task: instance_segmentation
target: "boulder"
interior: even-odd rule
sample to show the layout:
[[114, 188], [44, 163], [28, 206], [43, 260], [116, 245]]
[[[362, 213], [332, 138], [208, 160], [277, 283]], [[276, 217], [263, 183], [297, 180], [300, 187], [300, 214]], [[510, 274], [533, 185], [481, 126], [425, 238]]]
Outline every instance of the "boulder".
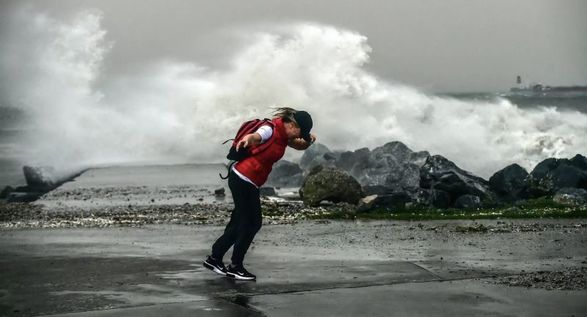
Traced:
[[385, 186], [379, 185], [368, 185], [362, 187], [364, 194], [368, 196], [373, 195], [382, 195], [389, 194], [393, 193], [393, 189]]
[[336, 166], [348, 172], [351, 172], [356, 164], [366, 161], [369, 157], [370, 151], [367, 147], [361, 148], [354, 151], [348, 151], [340, 153], [338, 159], [335, 163]]
[[374, 195], [368, 196], [360, 200], [359, 204], [358, 211], [363, 212], [375, 209], [382, 209], [391, 211], [399, 209], [404, 209], [406, 206], [406, 204], [412, 201], [410, 196], [405, 193], [390, 193], [392, 194]]
[[277, 196], [275, 189], [276, 188], [270, 187], [261, 187], [259, 190], [260, 196]]
[[335, 166], [335, 161], [337, 156], [333, 153], [324, 145], [319, 143], [315, 143], [307, 149], [304, 152], [300, 160], [299, 166], [304, 170], [307, 171], [311, 170], [314, 167], [319, 165], [324, 166]]
[[300, 196], [305, 204], [311, 206], [317, 206], [322, 201], [326, 200], [334, 203], [345, 202], [353, 204], [357, 204], [359, 200], [363, 195], [360, 184], [351, 176], [342, 170], [330, 167], [322, 168], [317, 167], [313, 169], [305, 179], [300, 191]]
[[52, 167], [38, 167], [24, 166], [23, 169], [25, 179], [29, 188], [39, 191], [48, 191], [52, 189], [56, 186], [54, 179], [55, 171]]
[[217, 197], [224, 197], [225, 195], [225, 188], [223, 187], [215, 190], [214, 191], [214, 195]]
[[15, 203], [32, 202], [36, 200], [41, 196], [43, 195], [43, 192], [37, 192], [33, 191], [25, 192], [17, 192], [15, 191], [8, 194], [7, 198], [7, 202], [10, 203]]
[[428, 152], [414, 152], [401, 142], [394, 141], [388, 143], [369, 152], [366, 148], [358, 150], [354, 152], [346, 152], [341, 154], [336, 166], [344, 168], [364, 186], [384, 186], [391, 189], [394, 192], [412, 192], [419, 187], [420, 167], [424, 162], [424, 158], [429, 156]]
[[525, 185], [525, 180], [529, 175], [527, 171], [518, 164], [512, 164], [497, 172], [489, 179], [489, 186], [501, 199], [508, 202], [512, 202], [522, 198]]
[[420, 170], [420, 186], [425, 189], [430, 189], [441, 190], [449, 194], [451, 205], [461, 196], [469, 194], [479, 197], [484, 201], [493, 201], [495, 194], [491, 192], [488, 182], [480, 177], [476, 176], [471, 173], [461, 169], [457, 165], [445, 158], [439, 155], [435, 155], [429, 157]]
[[481, 200], [478, 196], [466, 194], [459, 197], [457, 199], [453, 205], [457, 208], [469, 209], [478, 208], [482, 206]]
[[[346, 163], [346, 164], [350, 164], [350, 168], [345, 170], [349, 172], [353, 177], [357, 178], [361, 178], [364, 173], [365, 169], [367, 169], [370, 163], [370, 159], [371, 151], [367, 148], [361, 148], [354, 151], [347, 159], [350, 162]], [[339, 162], [343, 162], [340, 164], [345, 164], [343, 160], [342, 159], [342, 153], [339, 158]], [[367, 185], [369, 184], [363, 181], [362, 185]]]
[[551, 176], [554, 191], [567, 187], [576, 188], [587, 188], [587, 171], [584, 171], [571, 164], [567, 164], [564, 160], [558, 167], [551, 172], [549, 176]]
[[273, 167], [272, 171], [269, 176], [267, 183], [268, 185], [278, 187], [300, 187], [303, 181], [303, 171], [298, 164], [284, 160], [280, 160]]
[[446, 191], [435, 189], [424, 189], [420, 191], [419, 199], [416, 201], [419, 203], [425, 205], [443, 209], [450, 207], [452, 203], [450, 195]]
[[584, 156], [580, 154], [577, 154], [577, 155], [569, 160], [571, 165], [572, 165], [578, 168], [583, 171], [587, 171], [587, 157]]
[[12, 186], [6, 186], [0, 193], [0, 199], [4, 199], [8, 197], [9, 194], [15, 190]]
[[583, 206], [587, 205], [587, 190], [580, 188], [563, 188], [558, 190], [554, 196], [553, 199], [555, 202], [567, 205], [578, 206]]
[[367, 211], [373, 209], [373, 204], [378, 195], [376, 194], [372, 195], [368, 195], [360, 199], [358, 205], [357, 211], [362, 212]]
[[425, 151], [421, 151], [417, 152], [414, 152], [410, 154], [409, 158], [409, 162], [416, 165], [421, 168], [426, 162], [429, 156], [430, 156], [429, 152]]
[[563, 159], [549, 158], [539, 163], [529, 175], [526, 180], [526, 192], [529, 197], [540, 197], [555, 194], [559, 189], [566, 188], [582, 188], [587, 189], [587, 169], [583, 169], [585, 162], [585, 157], [578, 155], [571, 159]]

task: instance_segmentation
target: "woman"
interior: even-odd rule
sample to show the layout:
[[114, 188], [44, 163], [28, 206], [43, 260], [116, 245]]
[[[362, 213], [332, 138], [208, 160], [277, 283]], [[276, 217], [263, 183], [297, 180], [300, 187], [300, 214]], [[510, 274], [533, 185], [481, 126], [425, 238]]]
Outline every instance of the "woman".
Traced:
[[[274, 163], [278, 161], [284, 154], [287, 146], [300, 150], [306, 150], [316, 139], [315, 135], [310, 134], [313, 124], [310, 114], [304, 111], [300, 111], [290, 108], [278, 108], [272, 121], [273, 127], [264, 124], [255, 132], [244, 136], [236, 145], [236, 149], [252, 147], [267, 142], [271, 142], [270, 146], [262, 152], [246, 158], [234, 164], [229, 172], [228, 183], [232, 194], [235, 207], [223, 235], [219, 237], [213, 245], [211, 255], [207, 257], [202, 265], [218, 274], [241, 280], [255, 280], [256, 276], [245, 269], [243, 263], [245, 255], [254, 237], [262, 225], [262, 219], [259, 189], [266, 181]], [[230, 265], [226, 268], [223, 263], [223, 257], [232, 245], [234, 246]]]

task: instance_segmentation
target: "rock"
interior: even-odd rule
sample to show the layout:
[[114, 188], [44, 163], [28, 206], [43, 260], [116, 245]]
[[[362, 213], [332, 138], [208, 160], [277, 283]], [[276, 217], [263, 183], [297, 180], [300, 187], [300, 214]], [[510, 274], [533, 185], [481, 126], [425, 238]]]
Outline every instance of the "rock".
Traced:
[[0, 199], [4, 199], [7, 198], [10, 193], [14, 191], [14, 188], [10, 186], [6, 186], [0, 193]]
[[383, 209], [392, 211], [399, 209], [404, 209], [406, 206], [406, 204], [411, 202], [411, 199], [409, 195], [405, 193], [390, 193], [392, 194], [374, 195], [368, 196], [360, 200], [358, 208], [358, 211], [363, 212], [375, 209]]
[[328, 153], [324, 153], [322, 157], [327, 161], [332, 162], [338, 159], [340, 153], [327, 152]]
[[506, 201], [511, 202], [518, 200], [522, 197], [526, 185], [525, 180], [529, 175], [527, 171], [518, 164], [512, 164], [497, 172], [489, 179], [489, 186], [500, 198]]
[[554, 196], [553, 199], [555, 202], [567, 205], [576, 206], [583, 206], [587, 205], [587, 190], [580, 188], [563, 188], [558, 190]]
[[18, 187], [9, 191], [9, 186], [3, 190], [1, 196], [6, 198], [8, 202], [30, 202], [35, 200], [44, 194], [54, 189], [64, 183], [80, 175], [84, 170], [71, 171], [67, 173], [62, 171], [59, 174], [53, 167], [38, 167], [24, 166], [23, 171], [27, 185]]
[[34, 192], [11, 192], [7, 197], [7, 201], [8, 203], [21, 202], [31, 202], [36, 200], [41, 196], [44, 194], [41, 192], [36, 192], [32, 191]]
[[458, 208], [470, 209], [477, 208], [481, 207], [481, 200], [478, 196], [472, 195], [470, 195], [466, 194], [468, 195], [463, 195], [457, 198], [457, 199], [454, 204], [455, 207]]
[[531, 175], [535, 178], [539, 179], [543, 178], [547, 176], [549, 172], [553, 170], [560, 165], [561, 161], [561, 159], [552, 158], [548, 158], [537, 164], [533, 171], [532, 170]]
[[455, 232], [466, 233], [486, 232], [491, 228], [483, 225], [484, 224], [479, 224], [477, 225], [473, 225], [469, 226], [463, 225], [457, 225], [455, 228]]
[[358, 164], [365, 163], [369, 157], [370, 151], [367, 147], [358, 149], [353, 152], [349, 151], [340, 153], [338, 160], [335, 162], [336, 166], [352, 174], [353, 168]]
[[308, 176], [314, 175], [322, 171], [325, 167], [321, 165], [315, 165], [317, 166], [313, 166], [308, 172], [306, 176], [306, 180]]
[[583, 171], [587, 171], [587, 157], [584, 156], [580, 154], [577, 154], [576, 156], [569, 160], [571, 164], [572, 165], [578, 168]]
[[484, 201], [493, 201], [495, 194], [491, 192], [488, 182], [480, 177], [476, 176], [469, 172], [463, 170], [447, 159], [439, 155], [435, 155], [429, 157], [420, 170], [420, 187], [427, 189], [433, 189], [445, 191], [450, 195], [451, 206], [461, 195], [474, 195], [479, 197]]
[[324, 144], [316, 143], [306, 149], [300, 160], [299, 166], [304, 170], [308, 171], [312, 168], [319, 165], [324, 166], [334, 166], [335, 158], [336, 157]]
[[272, 187], [261, 187], [259, 190], [261, 196], [277, 196], [275, 189]]
[[360, 184], [354, 178], [338, 168], [329, 167], [325, 168], [313, 169], [314, 173], [310, 173], [305, 179], [300, 191], [300, 196], [305, 204], [311, 206], [318, 206], [321, 201], [327, 200], [334, 203], [345, 202], [353, 204], [357, 204], [363, 193]]
[[369, 195], [364, 197], [360, 199], [359, 204], [368, 205], [373, 203], [377, 197], [379, 195], [373, 194], [375, 195]]
[[218, 197], [224, 197], [225, 195], [225, 189], [224, 187], [222, 188], [217, 189], [214, 191], [214, 195]]
[[410, 163], [417, 165], [418, 167], [422, 167], [426, 162], [426, 161], [430, 155], [429, 152], [425, 151], [421, 151], [419, 152], [414, 152], [410, 154], [409, 159]]
[[300, 187], [303, 181], [303, 171], [298, 164], [284, 160], [280, 160], [274, 165], [267, 182], [268, 185], [278, 187]]
[[17, 192], [28, 192], [32, 190], [27, 186], [19, 186], [17, 187], [12, 191]]
[[359, 212], [365, 212], [374, 209], [374, 203], [378, 195], [374, 194], [375, 195], [369, 195], [360, 199], [356, 210]]
[[57, 171], [52, 167], [45, 166], [39, 167], [24, 166], [23, 170], [27, 186], [15, 189], [15, 191], [20, 193], [25, 192], [30, 193], [30, 195], [23, 195], [17, 194], [18, 198], [14, 197], [10, 199], [17, 200], [32, 201], [29, 199], [37, 198], [50, 191], [82, 174], [82, 173], [88, 169], [64, 170]]
[[551, 174], [553, 186], [553, 191], [567, 187], [578, 188], [587, 188], [587, 172], [583, 171], [576, 167], [565, 162], [564, 162], [554, 170]]
[[414, 152], [401, 142], [394, 141], [377, 148], [370, 152], [367, 148], [361, 149], [354, 152], [345, 152], [340, 155], [337, 165], [346, 170], [360, 182], [364, 186], [384, 186], [391, 189], [394, 192], [413, 192], [419, 187], [420, 167], [424, 163], [424, 158], [430, 155], [426, 152]]
[[23, 169], [24, 174], [28, 187], [42, 191], [48, 191], [55, 187], [55, 183], [53, 179], [53, 175], [55, 174], [55, 170], [50, 167], [38, 167], [24, 166]]
[[393, 189], [385, 186], [379, 185], [368, 185], [362, 187], [363, 189], [364, 194], [368, 196], [371, 195], [380, 195], [389, 194], [393, 193]]
[[582, 188], [587, 189], [587, 169], [583, 169], [585, 162], [585, 157], [578, 155], [571, 160], [567, 159], [562, 159], [550, 158], [543, 161], [538, 164], [526, 179], [526, 192], [528, 196], [533, 198], [555, 194], [559, 189], [566, 188]]
[[436, 189], [432, 189], [428, 190], [423, 190], [421, 196], [422, 198], [418, 200], [422, 204], [439, 208], [444, 209], [450, 207], [451, 203], [451, 198], [449, 194], [445, 191]]

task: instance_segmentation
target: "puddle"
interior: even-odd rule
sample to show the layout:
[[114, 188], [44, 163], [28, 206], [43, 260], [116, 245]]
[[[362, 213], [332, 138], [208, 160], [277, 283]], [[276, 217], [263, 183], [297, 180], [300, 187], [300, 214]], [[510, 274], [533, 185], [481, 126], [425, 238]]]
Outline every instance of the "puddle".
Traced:
[[55, 296], [78, 295], [89, 295], [100, 296], [106, 299], [134, 306], [150, 304], [155, 304], [178, 303], [207, 300], [207, 297], [189, 294], [165, 287], [151, 284], [139, 284], [134, 291], [103, 290], [99, 291], [67, 291], [51, 292], [50, 294]]

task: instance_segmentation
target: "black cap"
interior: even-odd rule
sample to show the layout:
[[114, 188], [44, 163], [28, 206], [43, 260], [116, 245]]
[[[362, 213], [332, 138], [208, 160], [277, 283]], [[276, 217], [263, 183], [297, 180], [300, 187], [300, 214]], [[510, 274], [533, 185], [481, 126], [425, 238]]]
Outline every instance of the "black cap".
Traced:
[[298, 111], [294, 114], [294, 118], [300, 128], [301, 132], [301, 138], [302, 138], [308, 142], [311, 142], [310, 131], [311, 130], [313, 126], [313, 122], [311, 117], [309, 113], [305, 111]]

